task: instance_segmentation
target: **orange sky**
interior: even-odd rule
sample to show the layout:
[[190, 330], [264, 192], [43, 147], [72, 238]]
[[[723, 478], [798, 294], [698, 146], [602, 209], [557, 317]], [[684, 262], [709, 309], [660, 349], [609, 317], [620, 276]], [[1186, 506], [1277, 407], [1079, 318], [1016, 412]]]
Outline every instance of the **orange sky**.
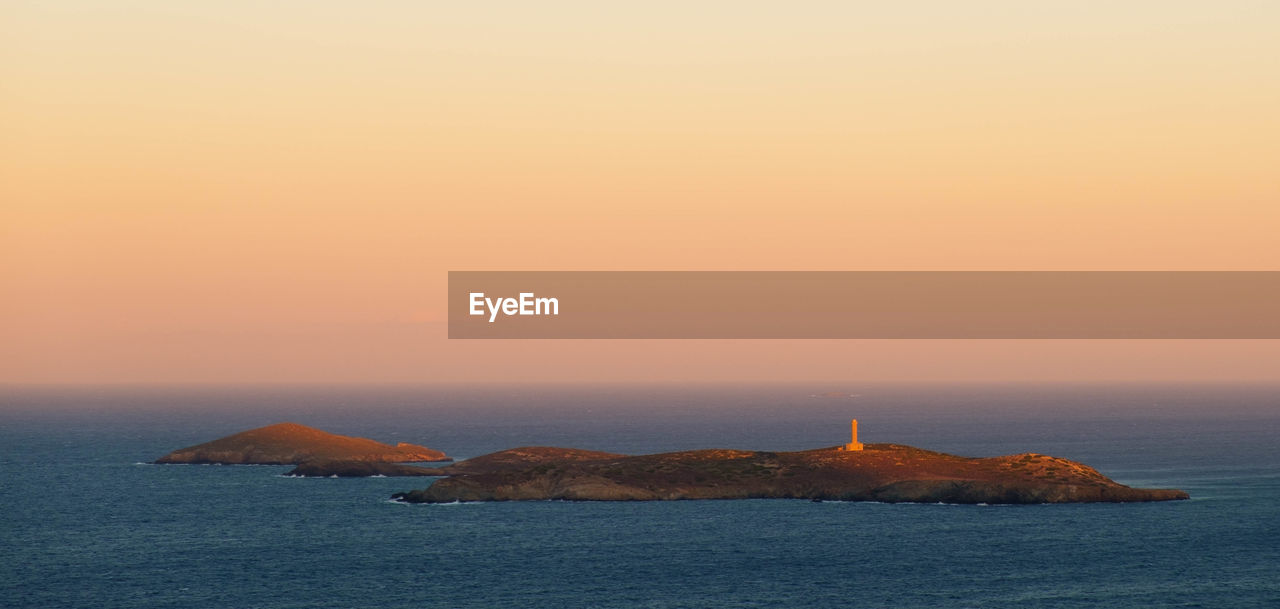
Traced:
[[624, 341], [451, 342], [444, 339], [444, 294], [447, 270], [1280, 270], [1280, 4], [1273, 2], [940, 2], [750, 6], [743, 3], [508, 3], [186, 3], [6, 2], [0, 12], [0, 382], [579, 380], [1034, 380], [1275, 379], [1280, 341]]

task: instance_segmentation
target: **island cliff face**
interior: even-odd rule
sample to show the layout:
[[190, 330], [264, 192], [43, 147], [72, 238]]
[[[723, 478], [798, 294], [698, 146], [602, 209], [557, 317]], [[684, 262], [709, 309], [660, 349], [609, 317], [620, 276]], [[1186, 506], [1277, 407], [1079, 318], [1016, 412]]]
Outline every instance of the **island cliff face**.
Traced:
[[452, 460], [442, 452], [413, 444], [401, 443], [393, 446], [365, 438], [342, 436], [294, 423], [279, 423], [239, 433], [206, 443], [174, 451], [156, 460], [156, 464], [266, 464], [273, 465], [296, 464], [313, 461], [329, 463], [389, 463]]
[[895, 444], [867, 444], [862, 451], [844, 451], [833, 448], [794, 452], [766, 452], [731, 450], [700, 450], [650, 455], [630, 456], [562, 448], [528, 447], [498, 452], [439, 469], [438, 474], [447, 476], [425, 489], [396, 494], [395, 499], [416, 503], [529, 500], [644, 500], [784, 498], [855, 501], [1004, 504], [1163, 501], [1189, 498], [1185, 492], [1171, 489], [1135, 489], [1114, 482], [1084, 464], [1034, 453], [988, 458], [967, 458]]

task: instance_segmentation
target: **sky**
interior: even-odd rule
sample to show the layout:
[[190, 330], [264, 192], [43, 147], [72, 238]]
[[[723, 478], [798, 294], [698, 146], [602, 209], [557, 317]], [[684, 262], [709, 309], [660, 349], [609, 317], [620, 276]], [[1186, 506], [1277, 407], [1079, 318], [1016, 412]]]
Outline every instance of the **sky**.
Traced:
[[0, 383], [579, 381], [1275, 381], [1279, 341], [448, 341], [444, 325], [448, 270], [1280, 270], [1280, 4], [1273, 2], [903, 2], [897, 3], [599, 2], [78, 2], [57, 0], [0, 4]]

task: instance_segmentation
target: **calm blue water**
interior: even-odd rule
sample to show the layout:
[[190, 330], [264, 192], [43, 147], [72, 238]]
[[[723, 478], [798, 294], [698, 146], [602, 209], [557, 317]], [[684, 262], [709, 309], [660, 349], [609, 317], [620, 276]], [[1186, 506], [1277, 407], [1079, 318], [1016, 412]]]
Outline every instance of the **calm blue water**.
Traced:
[[[855, 386], [534, 387], [0, 389], [0, 606], [17, 607], [1278, 607], [1280, 599], [1280, 387], [1212, 386]], [[346, 434], [426, 444], [462, 458], [520, 445], [557, 445], [631, 453], [714, 447], [784, 450], [839, 444], [851, 417], [858, 417], [864, 442], [890, 441], [975, 456], [1035, 451], [1079, 460], [1126, 484], [1183, 488], [1192, 501], [1141, 505], [989, 506], [895, 505], [774, 500], [630, 503], [552, 502], [415, 506], [388, 502], [389, 494], [427, 484], [413, 479], [292, 479], [279, 476], [287, 467], [142, 465], [170, 450], [273, 422], [291, 420]], [[810, 397], [833, 389], [856, 394], [846, 398]]]

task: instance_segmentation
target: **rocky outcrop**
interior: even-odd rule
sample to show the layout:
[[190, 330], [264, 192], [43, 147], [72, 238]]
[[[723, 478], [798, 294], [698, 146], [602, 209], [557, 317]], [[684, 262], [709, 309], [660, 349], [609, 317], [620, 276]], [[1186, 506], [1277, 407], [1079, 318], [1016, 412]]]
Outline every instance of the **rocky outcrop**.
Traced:
[[544, 500], [643, 500], [789, 498], [856, 501], [1003, 504], [1160, 501], [1189, 498], [1184, 491], [1165, 489], [1135, 489], [1116, 483], [1084, 464], [1034, 453], [988, 458], [967, 458], [895, 444], [868, 444], [863, 451], [843, 451], [832, 448], [795, 452], [768, 452], [729, 450], [703, 450], [635, 456], [545, 447], [527, 447], [498, 452], [443, 468], [447, 476], [425, 489], [395, 494], [395, 498], [409, 502]]
[[324, 460], [314, 460], [301, 463], [285, 475], [313, 477], [426, 476], [439, 477], [480, 473], [513, 472], [537, 465], [549, 459], [566, 462], [585, 461], [607, 458], [624, 457], [618, 454], [572, 449], [540, 448], [512, 449], [467, 460], [457, 464], [440, 467], [423, 467], [385, 463]]
[[279, 423], [239, 433], [206, 443], [174, 451], [156, 460], [156, 464], [268, 464], [275, 465], [298, 464], [311, 461], [322, 462], [351, 462], [382, 463], [436, 461], [452, 461], [443, 452], [412, 444], [400, 443], [393, 446], [365, 438], [342, 436], [294, 423]]
[[372, 477], [376, 476], [399, 477], [445, 476], [440, 468], [406, 465], [395, 463], [363, 461], [345, 461], [314, 460], [302, 462], [284, 475], [288, 476], [311, 477]]

